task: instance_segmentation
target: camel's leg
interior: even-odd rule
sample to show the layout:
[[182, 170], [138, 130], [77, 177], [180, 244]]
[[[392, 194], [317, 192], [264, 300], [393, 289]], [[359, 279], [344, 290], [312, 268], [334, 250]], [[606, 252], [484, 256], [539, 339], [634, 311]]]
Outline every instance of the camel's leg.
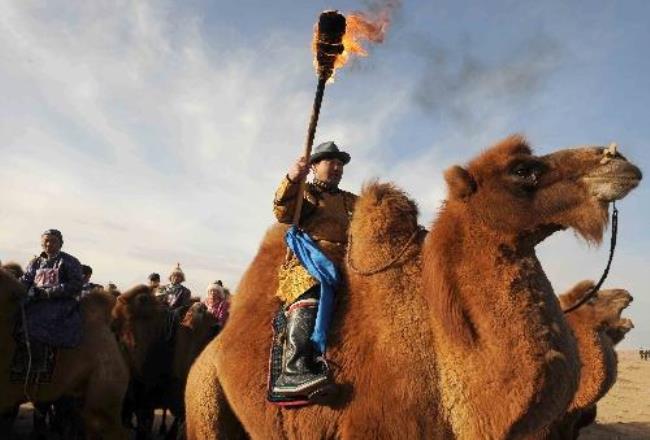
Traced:
[[247, 439], [248, 437], [240, 423], [231, 409], [218, 379], [216, 364], [211, 360], [214, 353], [209, 346], [197, 359], [193, 365], [188, 375], [185, 395], [185, 420], [187, 440], [224, 440]]
[[[52, 418], [51, 403], [47, 402], [40, 402], [38, 403], [33, 403], [32, 421], [33, 431], [32, 437], [37, 438], [46, 438], [49, 430], [53, 430], [52, 423]], [[50, 419], [49, 427], [47, 419], [48, 412], [50, 416], [49, 421]]]
[[10, 437], [13, 432], [13, 427], [15, 420], [18, 415], [20, 406], [16, 405], [14, 408], [6, 412], [0, 413], [0, 433], [9, 434]]
[[163, 410], [159, 428], [158, 432], [158, 436], [165, 436], [167, 432], [166, 419], [167, 412], [167, 408], [163, 408]]

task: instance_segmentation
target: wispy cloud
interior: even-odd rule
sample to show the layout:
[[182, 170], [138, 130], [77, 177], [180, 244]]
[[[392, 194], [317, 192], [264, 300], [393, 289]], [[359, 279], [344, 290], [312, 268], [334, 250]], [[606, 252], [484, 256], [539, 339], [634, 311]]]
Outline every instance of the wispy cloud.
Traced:
[[[190, 288], [201, 295], [207, 283], [219, 278], [234, 286], [257, 248], [264, 229], [272, 222], [271, 201], [274, 188], [302, 147], [315, 85], [308, 36], [283, 21], [263, 32], [264, 38], [248, 38], [226, 21], [207, 24], [198, 6], [164, 0], [155, 2], [102, 1], [84, 2], [45, 2], [0, 0], [0, 94], [0, 160], [1, 164], [0, 258], [26, 262], [38, 249], [38, 234], [51, 226], [64, 230], [66, 249], [94, 267], [97, 282], [115, 281], [124, 288], [142, 280], [154, 270], [165, 275], [179, 261], [186, 271]], [[567, 54], [563, 45], [545, 33], [527, 32], [511, 45], [518, 50], [487, 54], [474, 36], [458, 47], [418, 36], [420, 43], [404, 65], [404, 44], [413, 46], [405, 34], [408, 4], [395, 1], [367, 1], [362, 6], [392, 5], [400, 26], [391, 28], [384, 44], [373, 48], [370, 57], [344, 69], [327, 89], [316, 141], [333, 139], [352, 150], [353, 161], [346, 171], [345, 187], [356, 191], [364, 180], [374, 177], [396, 181], [421, 204], [423, 224], [429, 224], [444, 193], [442, 171], [453, 163], [463, 163], [477, 151], [524, 125], [527, 130], [537, 131], [540, 123], [521, 123], [521, 109], [534, 105], [554, 109], [568, 104], [547, 88]], [[602, 253], [578, 245], [564, 233], [541, 250], [542, 260], [558, 290], [601, 269]], [[612, 281], [634, 290], [643, 290], [641, 253], [618, 255]], [[565, 138], [564, 132], [552, 132], [532, 144]], [[589, 45], [573, 38], [569, 56]], [[650, 341], [649, 328], [638, 325], [635, 331]], [[562, 41], [576, 34], [567, 26]]]

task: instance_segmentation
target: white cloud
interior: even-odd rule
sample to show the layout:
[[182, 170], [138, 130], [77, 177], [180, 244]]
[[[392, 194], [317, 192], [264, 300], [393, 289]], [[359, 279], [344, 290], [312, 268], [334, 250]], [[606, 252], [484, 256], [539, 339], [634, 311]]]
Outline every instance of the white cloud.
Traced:
[[[66, 237], [66, 249], [94, 267], [95, 278], [102, 283], [112, 279], [124, 288], [145, 278], [150, 271], [168, 272], [178, 260], [186, 269], [190, 286], [200, 294], [208, 282], [220, 277], [233, 286], [248, 263], [265, 228], [272, 222], [271, 204], [274, 188], [292, 159], [300, 154], [313, 93], [290, 86], [313, 77], [307, 51], [280, 31], [254, 47], [229, 46], [204, 39], [199, 18], [182, 15], [179, 23], [167, 3], [90, 2], [75, 10], [44, 11], [32, 2], [4, 2], [0, 46], [0, 87], [18, 106], [5, 105], [0, 134], [6, 141], [0, 152], [5, 166], [0, 181], [8, 211], [0, 217], [3, 257], [25, 262], [37, 250], [39, 232], [48, 227], [60, 227]], [[383, 92], [361, 105], [329, 103], [328, 121], [324, 119], [320, 130], [359, 146], [374, 144], [392, 114], [399, 111], [399, 102]], [[299, 64], [296, 57], [308, 57]]]
[[[268, 31], [263, 41], [241, 44], [237, 30], [223, 26], [211, 29], [209, 41], [199, 12], [180, 10], [169, 2], [94, 1], [90, 2], [45, 2], [0, 0], [0, 92], [4, 98], [0, 110], [0, 184], [3, 208], [0, 214], [0, 258], [26, 262], [38, 249], [38, 236], [44, 228], [59, 227], [66, 237], [66, 249], [94, 267], [97, 282], [115, 281], [123, 288], [144, 280], [148, 272], [159, 271], [164, 277], [178, 260], [185, 267], [191, 289], [202, 294], [206, 284], [219, 277], [233, 287], [253, 255], [265, 228], [272, 222], [271, 201], [274, 188], [291, 161], [302, 151], [315, 82], [304, 37], [292, 34], [291, 27]], [[507, 83], [518, 81], [525, 66], [515, 61], [505, 79], [495, 70], [479, 77], [468, 89], [459, 83], [448, 107], [471, 108], [475, 125], [469, 131], [448, 121], [429, 123], [441, 131], [419, 145], [387, 145], [386, 139], [397, 132], [408, 144], [414, 125], [403, 120], [417, 117], [412, 98], [417, 83], [412, 72], [393, 72], [395, 66], [350, 70], [341, 74], [327, 90], [316, 141], [332, 138], [353, 150], [353, 162], [346, 171], [345, 187], [356, 191], [364, 180], [374, 177], [396, 181], [421, 204], [421, 222], [428, 226], [444, 193], [442, 171], [452, 163], [465, 162], [473, 153], [508, 134], [521, 123], [508, 99], [491, 99]], [[558, 291], [584, 277], [596, 277], [605, 260], [602, 249], [597, 252], [577, 246], [563, 233], [543, 246], [541, 259]], [[619, 254], [611, 281], [642, 297], [643, 257]], [[561, 107], [563, 102], [523, 93], [532, 108], [537, 103]], [[629, 341], [650, 340], [648, 330], [639, 322]], [[532, 76], [532, 83], [554, 66], [543, 57]], [[642, 298], [630, 308], [633, 318], [650, 307]], [[382, 155], [390, 149], [395, 158], [387, 162]], [[414, 127], [428, 135], [434, 128]], [[490, 97], [490, 108], [477, 104]], [[377, 50], [372, 56], [389, 56]], [[538, 125], [528, 121], [530, 131]]]

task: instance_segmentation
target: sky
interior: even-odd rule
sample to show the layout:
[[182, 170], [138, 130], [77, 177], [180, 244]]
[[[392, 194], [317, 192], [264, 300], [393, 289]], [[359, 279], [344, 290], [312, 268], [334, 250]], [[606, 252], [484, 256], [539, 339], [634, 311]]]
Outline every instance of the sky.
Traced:
[[[70, 2], [66, 1], [0, 0], [0, 260], [27, 263], [38, 251], [41, 231], [56, 227], [64, 233], [64, 249], [94, 268], [94, 282], [114, 282], [123, 289], [146, 280], [148, 273], [160, 272], [164, 279], [179, 261], [192, 291], [202, 296], [208, 283], [220, 278], [233, 289], [254, 255], [265, 230], [273, 223], [272, 200], [276, 186], [302, 150], [316, 83], [310, 51], [312, 29], [321, 10], [372, 11], [389, 1], [227, 1], [186, 0]], [[334, 140], [353, 156], [341, 186], [355, 192], [372, 177], [397, 183], [420, 204], [422, 224], [429, 226], [445, 193], [441, 172], [452, 164], [463, 164], [485, 148], [512, 133], [523, 133], [538, 154], [577, 145], [618, 143], [622, 152], [647, 173], [650, 168], [650, 56], [650, 3], [643, 1], [393, 1], [393, 20], [383, 44], [369, 47], [369, 57], [355, 60], [337, 73], [335, 82], [327, 86], [315, 142]], [[637, 325], [622, 344], [626, 347], [650, 347], [650, 235], [649, 231], [650, 193], [646, 181], [620, 204], [618, 247], [606, 286], [625, 288], [636, 298], [625, 314]], [[598, 279], [607, 261], [609, 232], [600, 248], [589, 246], [569, 231], [556, 234], [538, 247], [543, 267], [558, 294], [582, 279]]]

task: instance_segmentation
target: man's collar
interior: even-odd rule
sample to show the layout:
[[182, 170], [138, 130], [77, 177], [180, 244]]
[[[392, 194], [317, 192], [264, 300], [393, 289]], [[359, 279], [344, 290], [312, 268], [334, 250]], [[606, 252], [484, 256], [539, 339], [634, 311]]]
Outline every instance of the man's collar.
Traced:
[[51, 257], [47, 255], [47, 253], [43, 251], [40, 255], [40, 257], [47, 258], [45, 259], [51, 260], [56, 258], [60, 256], [63, 253], [60, 251], [58, 251], [55, 255], [51, 256]]
[[338, 187], [338, 185], [334, 185], [327, 182], [322, 181], [316, 178], [314, 178], [312, 182], [315, 188], [322, 192], [329, 193], [337, 193], [341, 191]]

